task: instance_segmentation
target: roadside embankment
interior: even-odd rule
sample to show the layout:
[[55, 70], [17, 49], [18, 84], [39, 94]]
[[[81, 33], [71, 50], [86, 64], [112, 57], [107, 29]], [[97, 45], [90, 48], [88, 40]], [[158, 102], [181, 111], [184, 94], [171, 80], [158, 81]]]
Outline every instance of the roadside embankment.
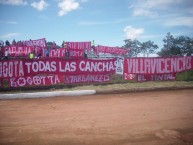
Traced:
[[193, 89], [193, 81], [167, 81], [165, 82], [153, 82], [129, 83], [116, 84], [104, 85], [106, 84], [98, 85], [93, 85], [79, 86], [70, 88], [58, 89], [41, 90], [27, 91], [23, 91], [3, 92], [0, 95], [0, 99], [13, 99], [32, 98], [37, 98], [67, 96], [82, 96], [86, 95], [105, 94], [125, 93], [136, 92], [140, 92], [170, 90], [190, 89]]

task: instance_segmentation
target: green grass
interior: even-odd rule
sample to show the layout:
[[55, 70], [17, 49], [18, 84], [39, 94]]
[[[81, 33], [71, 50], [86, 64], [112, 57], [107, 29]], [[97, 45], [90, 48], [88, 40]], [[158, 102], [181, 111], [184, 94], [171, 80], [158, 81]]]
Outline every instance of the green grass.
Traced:
[[161, 81], [157, 82], [149, 82], [131, 83], [131, 82], [119, 84], [114, 84], [100, 85], [96, 85], [98, 86], [93, 85], [79, 86], [68, 89], [63, 89], [66, 90], [83, 90], [87, 89], [88, 90], [92, 89], [99, 90], [112, 90], [127, 89], [129, 90], [141, 88], [143, 89], [148, 88], [158, 88], [169, 87], [167, 88], [172, 87], [180, 87], [193, 86], [193, 81]]
[[182, 72], [177, 74], [177, 76], [176, 80], [181, 81], [193, 81], [193, 70], [189, 70], [191, 71]]
[[[64, 91], [81, 90], [94, 90], [101, 91], [108, 90], [106, 91], [117, 90], [131, 90], [144, 89], [148, 88], [146, 89], [166, 88], [177, 87], [193, 87], [193, 81], [153, 81], [155, 82], [152, 81], [148, 82], [134, 82], [120, 83], [110, 84], [92, 85], [82, 85], [70, 87], [66, 87], [54, 88], [54, 85], [53, 88], [46, 89], [42, 89], [38, 90], [38, 88], [34, 89], [28, 89], [18, 90], [20, 89], [15, 90], [11, 90], [7, 92], [6, 93], [15, 93], [30, 92], [53, 91], [59, 91], [57, 90]], [[5, 93], [6, 92], [0, 92], [0, 94], [3, 93]]]

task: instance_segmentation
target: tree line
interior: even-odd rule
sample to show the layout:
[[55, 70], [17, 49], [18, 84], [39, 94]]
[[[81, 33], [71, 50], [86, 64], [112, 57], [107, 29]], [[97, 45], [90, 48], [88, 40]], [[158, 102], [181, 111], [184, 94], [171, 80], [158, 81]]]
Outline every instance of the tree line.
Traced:
[[187, 36], [181, 36], [175, 37], [168, 32], [164, 39], [163, 40], [163, 48], [161, 48], [161, 50], [157, 52], [158, 48], [159, 48], [157, 44], [150, 40], [145, 42], [141, 42], [137, 40], [133, 40], [129, 39], [124, 40], [125, 44], [125, 45], [122, 47], [127, 49], [129, 53], [128, 52], [128, 57], [136, 57], [140, 54], [141, 54], [145, 57], [147, 57], [151, 54], [156, 54], [161, 57], [172, 56], [189, 56], [193, 55], [193, 38], [191, 38]]

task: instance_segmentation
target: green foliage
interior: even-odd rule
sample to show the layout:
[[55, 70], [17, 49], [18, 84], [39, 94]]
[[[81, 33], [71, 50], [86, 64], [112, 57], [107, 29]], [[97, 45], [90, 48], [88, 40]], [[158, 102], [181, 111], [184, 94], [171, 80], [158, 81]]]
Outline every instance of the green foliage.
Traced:
[[[51, 49], [52, 49], [53, 42], [48, 42], [46, 43], [48, 48]], [[60, 48], [62, 48], [58, 45], [55, 47]]]
[[181, 81], [193, 81], [193, 70], [189, 70], [191, 71], [182, 72], [177, 74], [176, 79], [176, 80]]
[[186, 36], [180, 36], [175, 38], [169, 33], [168, 32], [166, 36], [163, 40], [164, 44], [164, 46], [161, 50], [161, 51], [157, 53], [158, 55], [162, 57], [167, 56], [191, 56], [189, 55], [193, 54], [193, 39], [190, 38]]
[[149, 54], [151, 54], [155, 53], [156, 49], [158, 49], [158, 46], [156, 44], [155, 45], [153, 41], [145, 41], [147, 42], [143, 42], [141, 46], [141, 53], [143, 53], [144, 57], [147, 56], [148, 58]]
[[123, 83], [128, 82], [128, 80], [124, 80], [124, 76], [122, 75], [118, 75], [114, 74], [116, 75], [112, 75], [111, 83]]
[[135, 57], [140, 53], [141, 43], [137, 40], [126, 39], [125, 41], [124, 39], [125, 45], [124, 46], [128, 51], [128, 57], [130, 57], [134, 56]]
[[186, 36], [180, 36], [176, 38], [175, 41], [175, 48], [179, 50], [179, 55], [186, 56], [190, 56], [193, 52], [193, 39], [190, 38]]
[[151, 54], [155, 53], [155, 50], [159, 48], [158, 47], [155, 43], [154, 45], [154, 42], [149, 40], [150, 41], [142, 42], [141, 42], [137, 40], [135, 40], [128, 39], [124, 40], [125, 42], [125, 46], [124, 46], [128, 51], [128, 57], [137, 57], [138, 54], [143, 54], [145, 58], [146, 55], [148, 58], [149, 54]]

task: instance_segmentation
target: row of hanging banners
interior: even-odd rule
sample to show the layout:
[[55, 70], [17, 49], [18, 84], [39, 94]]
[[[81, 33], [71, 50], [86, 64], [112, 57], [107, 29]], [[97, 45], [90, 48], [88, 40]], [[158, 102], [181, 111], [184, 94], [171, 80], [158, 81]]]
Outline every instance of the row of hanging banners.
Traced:
[[[38, 49], [41, 49], [42, 53], [42, 55], [44, 58], [46, 53], [45, 53], [47, 48], [46, 47], [42, 47], [36, 46], [35, 47], [31, 46], [7, 46], [4, 48], [7, 48], [9, 50], [10, 54], [10, 56], [15, 57], [19, 56], [24, 57], [30, 56], [29, 55], [29, 53], [33, 51], [34, 51], [36, 55], [38, 53]], [[85, 49], [78, 49], [78, 47], [74, 48], [73, 47], [69, 47], [69, 49], [65, 48], [54, 49], [50, 49], [49, 57], [65, 57], [68, 50], [71, 58], [83, 58], [84, 56], [85, 51], [89, 52], [92, 49], [83, 48]], [[93, 50], [98, 57], [99, 53], [106, 53], [114, 55], [125, 55], [127, 54], [127, 50], [122, 48], [117, 47], [101, 46], [99, 45]], [[75, 42], [71, 42], [69, 43], [73, 43]]]
[[[134, 80], [139, 82], [148, 81], [176, 80], [176, 74], [180, 72], [191, 70], [193, 69], [193, 57], [171, 57], [163, 58], [159, 57], [145, 58], [128, 58], [106, 59], [83, 59], [85, 51], [93, 50], [97, 55], [100, 53], [105, 53], [122, 56], [127, 54], [127, 50], [123, 48], [118, 47], [98, 46], [93, 49], [90, 41], [86, 42], [66, 42], [67, 47], [58, 49], [50, 49], [50, 56], [46, 58], [29, 60], [31, 59], [25, 59], [21, 60], [17, 59], [11, 60], [0, 60], [0, 88], [38, 86], [50, 85], [67, 84], [80, 84], [97, 83], [101, 83], [110, 82], [112, 75], [118, 74], [123, 75], [125, 80]], [[24, 41], [23, 40], [22, 45], [12, 46], [6, 46], [9, 50], [11, 56], [28, 56], [31, 51], [38, 52], [38, 49], [41, 49], [43, 53], [43, 56], [45, 56], [45, 50], [47, 49], [45, 37], [43, 39]], [[72, 59], [65, 59], [66, 53], [68, 47], [68, 50]]]
[[[125, 49], [120, 47], [115, 47], [103, 46], [99, 45], [95, 47], [92, 49], [92, 45], [90, 41], [86, 42], [66, 42], [66, 48], [53, 49], [52, 47], [49, 49], [50, 53], [49, 52], [49, 57], [66, 57], [66, 53], [69, 52], [70, 59], [71, 58], [82, 58], [84, 57], [84, 53], [87, 52], [87, 53], [92, 50], [96, 55], [99, 55], [99, 53], [106, 53], [114, 55], [125, 55], [129, 52]], [[43, 38], [41, 39], [36, 40], [22, 41], [23, 42], [19, 45], [13, 46], [14, 45], [9, 46], [5, 46], [5, 48], [7, 48], [9, 50], [10, 56], [15, 57], [19, 56], [24, 57], [29, 56], [29, 53], [33, 51], [34, 51], [36, 55], [39, 51], [40, 49], [44, 58], [45, 56], [47, 47], [45, 38]]]
[[21, 60], [17, 59], [11, 60], [0, 60], [0, 88], [18, 87], [39, 86], [49, 85], [68, 84], [78, 84], [99, 83], [110, 82], [112, 76], [116, 74], [123, 75], [125, 80], [134, 80], [139, 82], [148, 81], [153, 81], [176, 80], [176, 74], [182, 72], [187, 71], [193, 69], [193, 56], [188, 56], [184, 57], [171, 57], [163, 58], [159, 57], [145, 58], [128, 58], [106, 59], [67, 59], [57, 58], [35, 59], [31, 60], [29, 59]]

